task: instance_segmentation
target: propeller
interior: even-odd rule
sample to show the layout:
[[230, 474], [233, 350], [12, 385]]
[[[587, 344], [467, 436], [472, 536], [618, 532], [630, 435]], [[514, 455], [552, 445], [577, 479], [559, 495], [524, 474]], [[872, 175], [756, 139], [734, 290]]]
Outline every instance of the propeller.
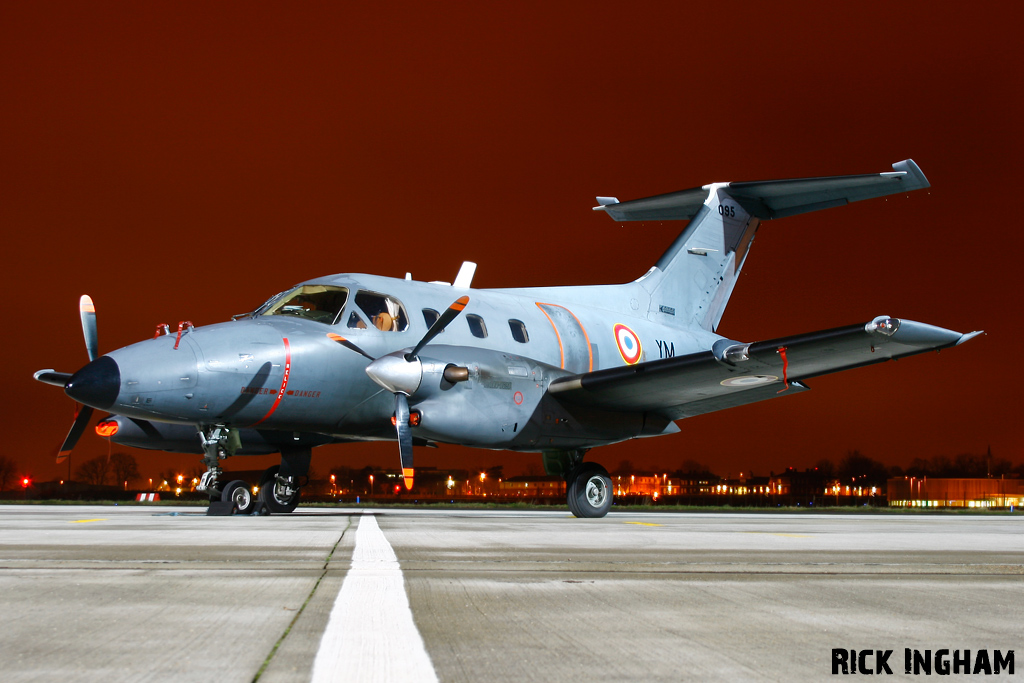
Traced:
[[87, 352], [90, 361], [95, 360], [98, 355], [98, 343], [97, 326], [95, 306], [90, 296], [86, 295], [81, 295], [79, 305], [80, 315]]
[[[98, 356], [98, 339], [95, 306], [91, 298], [87, 295], [82, 295], [79, 304], [80, 315], [87, 354], [90, 362], [94, 361]], [[63, 462], [70, 456], [71, 452], [86, 428], [95, 410], [90, 406], [82, 405], [76, 412], [75, 418], [69, 431], [59, 450], [56, 460], [58, 464]], [[39, 371], [34, 374], [34, 378], [42, 382], [65, 388], [70, 381], [72, 375], [48, 369]]]
[[469, 296], [463, 296], [453, 302], [431, 326], [421, 340], [407, 353], [390, 354], [375, 359], [351, 341], [335, 333], [328, 333], [328, 337], [337, 343], [365, 357], [372, 362], [364, 369], [373, 381], [395, 395], [395, 415], [393, 421], [395, 425], [405, 486], [407, 490], [412, 488], [414, 479], [413, 446], [408, 398], [418, 389], [422, 376], [422, 365], [418, 357], [422, 349], [448, 326], [469, 304]]
[[59, 464], [63, 462], [70, 456], [71, 452], [79, 439], [84, 432], [94, 411], [92, 407], [83, 405], [77, 412], [74, 422], [58, 453], [56, 461]]

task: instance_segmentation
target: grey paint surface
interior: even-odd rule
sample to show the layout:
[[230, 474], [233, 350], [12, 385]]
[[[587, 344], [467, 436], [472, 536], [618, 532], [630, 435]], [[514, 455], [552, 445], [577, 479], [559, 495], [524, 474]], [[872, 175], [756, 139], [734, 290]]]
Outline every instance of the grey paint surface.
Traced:
[[[396, 438], [390, 422], [399, 386], [376, 375], [379, 386], [366, 373], [368, 359], [392, 355], [391, 370], [412, 360], [403, 354], [428, 333], [423, 311], [441, 312], [465, 295], [465, 311], [418, 354], [424, 368], [402, 367], [401, 392], [424, 419], [411, 433], [418, 440], [522, 451], [587, 449], [633, 438], [674, 433], [674, 420], [774, 397], [782, 392], [756, 388], [758, 382], [779, 385], [787, 379], [785, 362], [771, 357], [730, 362], [711, 353], [722, 337], [715, 333], [762, 221], [929, 186], [919, 168], [909, 159], [880, 174], [742, 183], [715, 183], [677, 193], [598, 207], [620, 220], [644, 219], [654, 209], [660, 218], [691, 219], [653, 268], [634, 282], [577, 287], [475, 289], [362, 274], [340, 274], [310, 280], [289, 291], [298, 298], [275, 297], [246, 317], [145, 341], [111, 352], [73, 376], [66, 391], [81, 402], [122, 415], [126, 444], [186, 450], [189, 430], [133, 426], [127, 420], [250, 429], [239, 454], [283, 447], [272, 431], [304, 448], [334, 441]], [[805, 331], [787, 338], [795, 379], [851, 368], [888, 358], [952, 346], [971, 336], [905, 320], [892, 339], [863, 325], [844, 348]], [[447, 364], [469, 369], [469, 381], [450, 384], [440, 379]], [[373, 308], [387, 297], [388, 323], [375, 328]], [[337, 305], [324, 308], [305, 298], [318, 292]], [[528, 334], [515, 337], [508, 321], [524, 325]], [[556, 384], [570, 375], [582, 383], [575, 387]], [[742, 384], [732, 375], [744, 375], [755, 383]], [[890, 343], [898, 349], [875, 352]]]
[[[896, 516], [792, 514], [612, 514], [601, 520], [575, 520], [564, 509], [547, 512], [378, 510], [378, 523], [400, 559], [413, 613], [441, 681], [662, 680], [819, 680], [827, 678], [832, 647], [894, 649], [892, 669], [902, 676], [901, 648], [1020, 648], [1019, 616], [1024, 606], [1024, 541], [1018, 516]], [[0, 610], [5, 616], [5, 633], [0, 642], [5, 681], [66, 680], [250, 681], [280, 640], [261, 681], [305, 681], [352, 552], [349, 510], [301, 509], [291, 516], [207, 518], [197, 509], [179, 516], [155, 515], [169, 508], [0, 506]]]

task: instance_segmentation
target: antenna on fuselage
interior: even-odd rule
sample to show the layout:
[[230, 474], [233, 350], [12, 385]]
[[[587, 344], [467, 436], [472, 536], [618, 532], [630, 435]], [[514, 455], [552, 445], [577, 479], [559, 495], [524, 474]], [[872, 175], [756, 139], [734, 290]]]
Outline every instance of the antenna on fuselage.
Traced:
[[477, 263], [466, 261], [463, 262], [452, 286], [455, 288], [469, 289], [477, 267]]

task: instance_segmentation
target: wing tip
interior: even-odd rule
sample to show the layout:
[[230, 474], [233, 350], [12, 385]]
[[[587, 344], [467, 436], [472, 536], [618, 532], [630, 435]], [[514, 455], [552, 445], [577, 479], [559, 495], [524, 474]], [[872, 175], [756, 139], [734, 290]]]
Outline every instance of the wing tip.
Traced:
[[978, 336], [986, 335], [987, 333], [983, 330], [975, 331], [961, 335], [955, 345], [958, 346]]

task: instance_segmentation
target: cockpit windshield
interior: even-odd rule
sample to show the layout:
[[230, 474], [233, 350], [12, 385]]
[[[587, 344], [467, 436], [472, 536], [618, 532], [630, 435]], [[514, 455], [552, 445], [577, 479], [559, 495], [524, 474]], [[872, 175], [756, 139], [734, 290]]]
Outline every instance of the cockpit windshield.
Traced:
[[304, 318], [328, 324], [332, 324], [336, 322], [348, 299], [348, 288], [321, 285], [304, 285], [276, 299], [261, 315], [290, 315]]

